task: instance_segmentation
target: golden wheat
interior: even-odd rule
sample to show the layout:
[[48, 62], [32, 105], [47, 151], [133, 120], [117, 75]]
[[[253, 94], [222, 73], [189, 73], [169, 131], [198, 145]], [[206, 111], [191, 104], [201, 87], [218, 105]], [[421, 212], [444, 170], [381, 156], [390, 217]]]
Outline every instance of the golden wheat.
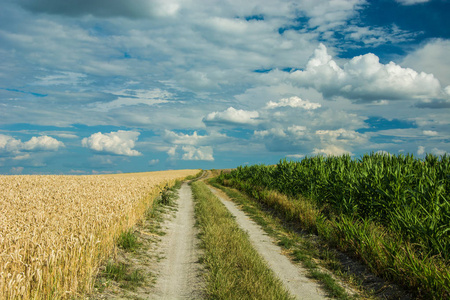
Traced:
[[136, 173], [113, 175], [68, 176], [47, 175], [0, 176], [0, 299], [54, 299], [77, 298], [82, 294], [91, 290], [93, 281], [100, 263], [112, 253], [115, 239], [124, 230], [133, 226], [149, 206], [165, 184], [190, 175], [194, 175], [199, 170], [181, 170], [144, 173]]

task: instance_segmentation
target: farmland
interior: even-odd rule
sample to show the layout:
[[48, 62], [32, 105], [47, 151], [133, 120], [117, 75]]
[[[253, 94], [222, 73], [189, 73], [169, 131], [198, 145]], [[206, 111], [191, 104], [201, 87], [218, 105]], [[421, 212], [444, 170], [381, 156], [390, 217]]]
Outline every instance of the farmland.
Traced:
[[422, 296], [444, 298], [450, 294], [450, 276], [448, 270], [450, 254], [450, 174], [449, 156], [436, 157], [429, 154], [423, 161], [410, 156], [394, 156], [379, 154], [370, 154], [353, 161], [349, 156], [335, 157], [310, 157], [298, 162], [281, 161], [275, 166], [260, 165], [240, 167], [228, 174], [222, 174], [218, 180], [224, 184], [238, 188], [283, 215], [286, 220], [300, 222], [305, 229], [322, 237], [342, 250], [350, 252], [359, 257], [377, 274], [400, 283]]
[[0, 176], [0, 299], [46, 299], [75, 298], [92, 288], [93, 280], [99, 266], [114, 250], [115, 241], [120, 233], [134, 225], [166, 184], [171, 184], [177, 179], [196, 174], [199, 170], [181, 170], [146, 173], [85, 176], [32, 175], [18, 176]]

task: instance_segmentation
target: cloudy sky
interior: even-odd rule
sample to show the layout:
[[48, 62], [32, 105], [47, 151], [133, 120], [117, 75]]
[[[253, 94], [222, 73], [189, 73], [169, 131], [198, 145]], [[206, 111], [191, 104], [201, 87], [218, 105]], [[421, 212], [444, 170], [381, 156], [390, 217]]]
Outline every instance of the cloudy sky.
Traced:
[[450, 150], [450, 0], [247, 0], [0, 0], [0, 174], [92, 174], [116, 172], [134, 172], [186, 168], [225, 168], [258, 163], [273, 164], [282, 158], [299, 159], [305, 156], [350, 154], [356, 158], [365, 153], [383, 151], [395, 154], [410, 153], [422, 158], [427, 152], [442, 156]]

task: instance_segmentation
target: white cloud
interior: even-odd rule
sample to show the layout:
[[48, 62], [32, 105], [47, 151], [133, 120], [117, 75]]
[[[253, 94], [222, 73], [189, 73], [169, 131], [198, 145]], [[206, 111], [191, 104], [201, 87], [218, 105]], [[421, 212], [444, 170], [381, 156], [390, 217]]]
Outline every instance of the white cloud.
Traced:
[[64, 143], [53, 138], [48, 136], [44, 136], [32, 137], [29, 141], [23, 142], [19, 139], [16, 139], [10, 136], [6, 135], [0, 134], [0, 151], [5, 152], [12, 154], [18, 154], [22, 151], [57, 151], [59, 148], [64, 147]]
[[81, 83], [82, 79], [86, 77], [87, 77], [87, 75], [78, 73], [70, 72], [61, 72], [56, 75], [52, 75], [38, 76], [37, 78], [39, 81], [33, 84], [36, 85], [46, 86], [59, 85], [76, 85], [80, 83]]
[[346, 24], [346, 21], [355, 15], [359, 9], [361, 9], [366, 2], [365, 0], [345, 0], [339, 1], [317, 0], [303, 0], [298, 4], [298, 8], [309, 18], [308, 24], [310, 28], [316, 28], [321, 31], [326, 31]]
[[395, 0], [399, 3], [403, 5], [413, 5], [417, 4], [430, 2], [432, 0]]
[[149, 161], [149, 165], [152, 166], [157, 165], [159, 163], [159, 159], [153, 159]]
[[21, 150], [23, 144], [22, 144], [21, 140], [18, 140], [10, 136], [6, 135], [0, 134], [0, 151], [4, 152], [17, 153]]
[[172, 93], [158, 89], [150, 90], [143, 90], [140, 89], [136, 90], [125, 90], [118, 92], [112, 94], [119, 96], [116, 100], [109, 102], [94, 103], [90, 105], [95, 110], [105, 112], [114, 109], [116, 109], [128, 106], [145, 105], [150, 106], [158, 104], [167, 103], [169, 98], [173, 97]]
[[439, 81], [433, 75], [422, 72], [419, 73], [409, 68], [403, 68], [393, 62], [385, 65], [380, 63], [378, 57], [371, 53], [355, 57], [343, 65], [343, 69], [338, 65], [327, 52], [327, 48], [321, 43], [309, 61], [304, 71], [299, 70], [291, 73], [287, 76], [297, 85], [308, 87], [313, 87], [322, 93], [325, 97], [330, 98], [341, 96], [354, 100], [363, 102], [367, 102], [383, 100], [393, 100], [413, 98], [417, 98], [438, 97], [442, 92]]
[[427, 42], [405, 56], [400, 65], [412, 68], [419, 71], [431, 73], [438, 78], [443, 86], [450, 85], [450, 71], [448, 67], [450, 64], [450, 56], [447, 54], [450, 53], [450, 39], [432, 39], [427, 41]]
[[425, 147], [423, 146], [419, 146], [417, 151], [417, 155], [421, 155], [425, 154]]
[[403, 30], [394, 24], [390, 26], [376, 27], [372, 26], [348, 25], [342, 28], [342, 32], [345, 36], [345, 40], [350, 41], [359, 41], [353, 45], [349, 45], [349, 47], [359, 48], [361, 43], [367, 46], [375, 47], [389, 43], [399, 43], [403, 42], [412, 41], [417, 34], [409, 31]]
[[278, 102], [273, 102], [271, 101], [267, 103], [266, 108], [271, 109], [282, 107], [302, 108], [306, 110], [313, 110], [321, 107], [321, 104], [317, 103], [314, 103], [307, 100], [303, 100], [296, 96], [292, 96], [294, 97], [280, 99]]
[[203, 120], [204, 122], [219, 123], [237, 124], [242, 125], [248, 124], [250, 125], [254, 125], [259, 123], [259, 113], [256, 111], [252, 111], [238, 110], [230, 106], [229, 108], [222, 112], [213, 112], [208, 114]]
[[302, 126], [294, 125], [289, 127], [288, 126], [287, 132], [292, 134], [294, 137], [299, 138], [305, 136], [307, 133], [307, 128], [306, 126]]
[[25, 167], [12, 167], [11, 169], [11, 173], [16, 174], [21, 174], [23, 172], [24, 168]]
[[333, 145], [330, 145], [326, 147], [321, 149], [317, 148], [314, 149], [313, 154], [317, 155], [336, 156], [340, 156], [345, 154], [354, 155], [354, 154], [347, 150], [341, 147]]
[[28, 141], [24, 143], [23, 144], [23, 149], [26, 150], [32, 151], [36, 150], [51, 151], [57, 151], [60, 147], [64, 147], [63, 143], [51, 137], [47, 136], [41, 136], [37, 137], [33, 137]]
[[75, 139], [79, 137], [75, 134], [69, 133], [53, 133], [53, 135], [57, 136], [57, 137], [69, 139]]
[[212, 161], [214, 160], [213, 153], [213, 149], [211, 145], [217, 146], [231, 140], [224, 134], [213, 131], [205, 135], [200, 135], [196, 132], [190, 135], [188, 134], [178, 133], [166, 130], [163, 136], [164, 141], [170, 145], [167, 151], [170, 160], [180, 159], [183, 160], [197, 160]]
[[286, 157], [291, 158], [297, 159], [301, 159], [306, 156], [303, 154], [293, 154], [291, 155], [286, 155]]
[[185, 152], [182, 156], [182, 160], [197, 160], [214, 161], [213, 152], [213, 151], [212, 147], [208, 146], [200, 147], [197, 148], [192, 146], [183, 146], [182, 149]]
[[425, 136], [437, 136], [438, 134], [438, 132], [436, 131], [428, 130], [424, 130], [423, 133]]
[[254, 131], [254, 135], [257, 137], [259, 137], [263, 138], [267, 136], [280, 137], [285, 138], [283, 137], [287, 137], [286, 133], [285, 132], [282, 128], [272, 128], [268, 130]]
[[140, 133], [133, 131], [128, 131], [118, 130], [120, 131], [107, 133], [104, 134], [100, 132], [93, 134], [89, 137], [82, 140], [82, 145], [86, 147], [96, 151], [128, 156], [138, 156], [143, 154], [133, 149]]
[[174, 131], [165, 130], [164, 137], [164, 139], [168, 142], [172, 144], [183, 145], [196, 145], [202, 143], [205, 139], [209, 138], [205, 135], [206, 136], [199, 135], [195, 130], [192, 135], [180, 133], [172, 132]]
[[176, 15], [179, 9], [179, 1], [169, 0], [155, 0], [151, 1], [143, 0], [135, 0], [130, 3], [120, 0], [110, 0], [106, 3], [102, 0], [91, 0], [87, 1], [71, 0], [65, 0], [64, 6], [57, 0], [20, 0], [19, 2], [26, 8], [32, 11], [72, 16], [93, 15], [99, 17], [120, 17], [133, 18], [164, 17]]
[[169, 149], [167, 152], [167, 153], [170, 157], [174, 157], [176, 155], [176, 151], [178, 147], [179, 146], [175, 146], [170, 148]]
[[440, 156], [444, 156], [442, 155], [448, 154], [448, 152], [444, 150], [440, 149], [439, 149], [435, 147], [435, 148], [432, 149], [431, 152], [432, 153], [435, 155]]
[[363, 139], [363, 135], [354, 131], [348, 130], [341, 128], [342, 129], [334, 130], [318, 130], [317, 129], [316, 134], [323, 137], [328, 137], [333, 139], [334, 140], [345, 140], [349, 141]]

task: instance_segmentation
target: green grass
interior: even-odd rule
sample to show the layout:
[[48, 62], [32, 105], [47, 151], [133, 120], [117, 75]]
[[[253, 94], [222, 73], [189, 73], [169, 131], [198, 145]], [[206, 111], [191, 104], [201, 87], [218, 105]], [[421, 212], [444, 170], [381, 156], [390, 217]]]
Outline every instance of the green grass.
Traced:
[[200, 232], [199, 236], [202, 242], [204, 253], [202, 260], [207, 269], [206, 278], [207, 285], [206, 290], [207, 297], [211, 299], [293, 299], [282, 285], [249, 242], [247, 234], [238, 227], [233, 217], [223, 205], [209, 190], [203, 182], [194, 182], [192, 187], [195, 203], [196, 217]]
[[140, 246], [141, 244], [139, 241], [132, 228], [129, 229], [129, 230], [122, 232], [119, 238], [117, 243], [119, 247], [127, 251], [133, 252], [137, 250]]
[[113, 280], [120, 283], [121, 288], [131, 289], [135, 287], [143, 284], [145, 277], [142, 272], [142, 271], [138, 269], [133, 270], [132, 271], [128, 265], [120, 262], [109, 261], [105, 267], [105, 269], [102, 274], [102, 277], [111, 280]]

